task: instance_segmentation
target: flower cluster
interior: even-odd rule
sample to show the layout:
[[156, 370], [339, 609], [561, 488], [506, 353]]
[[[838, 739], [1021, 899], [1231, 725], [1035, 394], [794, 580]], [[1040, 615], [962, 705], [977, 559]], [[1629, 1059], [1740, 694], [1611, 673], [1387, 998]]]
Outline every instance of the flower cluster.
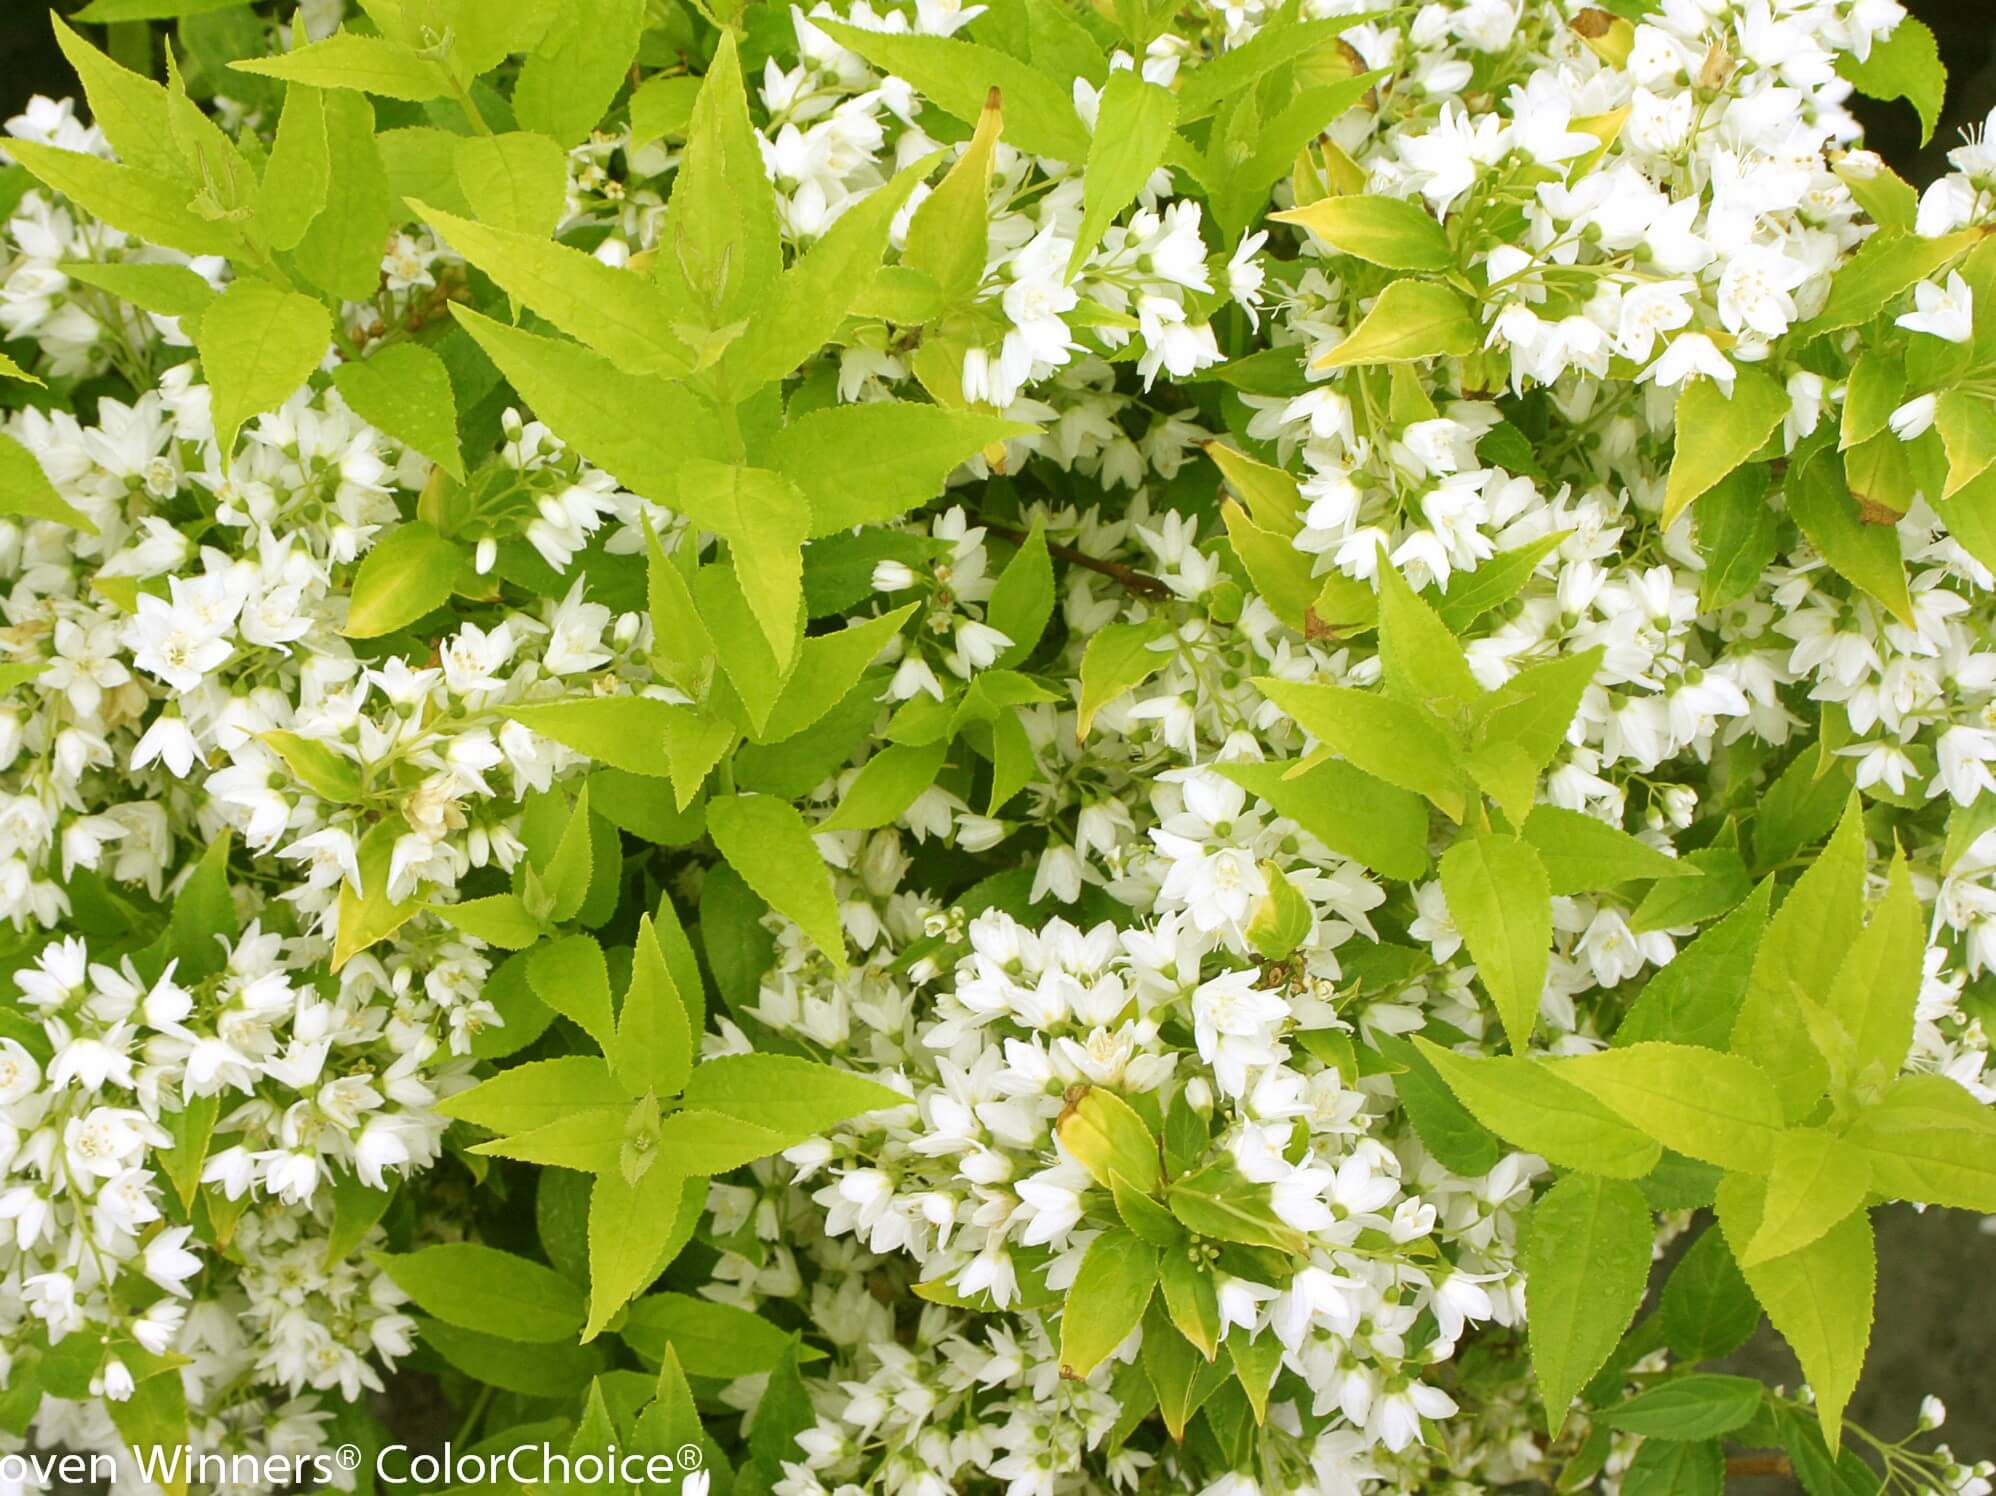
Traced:
[[[1918, 1127], [1986, 1149], [1996, 940], [1996, 541], [1984, 420], [1996, 347], [1996, 159], [1976, 140], [1920, 195], [1860, 147], [1847, 95], [1913, 33], [1896, 0], [1577, 6], [1454, 0], [1379, 14], [1354, 0], [1074, 12], [1052, 3], [600, 8], [606, 70], [563, 19], [451, 26], [333, 0], [201, 45], [206, 109], [65, 37], [91, 106], [40, 99], [8, 125], [0, 324], [0, 1441], [118, 1453], [173, 1416], [195, 1453], [302, 1455], [376, 1423], [361, 1404], [422, 1341], [475, 1428], [678, 1446], [708, 1422], [778, 1496], [1181, 1489], [1242, 1496], [1657, 1480], [1655, 1424], [1594, 1416], [1730, 1349], [1622, 1315], [1587, 1366], [1550, 1369], [1531, 1335], [1534, 1285], [1557, 1292], [1542, 1214], [1583, 1186], [1633, 1216], [1636, 1299], [1651, 1250], [1711, 1207], [1700, 1293], [1753, 1283], [1782, 1172], [1752, 1145], [1865, 1147], [1865, 1108], [1914, 1097]], [[1639, 1045], [1754, 1071], [1740, 1137], [1705, 1143], [1579, 1078]], [[1598, 1181], [1557, 1135], [1521, 1141], [1465, 1077], [1510, 1065], [1640, 1165]], [[1811, 1396], [1758, 1395], [1721, 1434], [1791, 1450], [1836, 1442], [1843, 1371], [1802, 1356]], [[1790, 907], [1846, 920], [1866, 988], [1904, 996], [1905, 1032], [1839, 1010], [1840, 964], [1781, 950]], [[1838, 1215], [1766, 1256], [1777, 1267], [1861, 1227], [1867, 1196], [1996, 1205], [1969, 1167], [1917, 1195], [1880, 1162]], [[1850, 1430], [1890, 1479], [1986, 1493], [1989, 1470]], [[426, 1253], [465, 1251], [524, 1306], [518, 1326], [467, 1313]], [[796, 1095], [728, 1091], [744, 1059], [803, 1064]], [[1809, 1058], [1763, 1077], [1760, 1045]]]

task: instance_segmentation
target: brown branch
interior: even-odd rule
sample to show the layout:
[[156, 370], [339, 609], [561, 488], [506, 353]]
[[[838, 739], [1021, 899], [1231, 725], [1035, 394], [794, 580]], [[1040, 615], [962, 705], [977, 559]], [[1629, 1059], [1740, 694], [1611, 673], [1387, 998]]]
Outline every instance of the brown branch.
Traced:
[[[1049, 555], [1112, 579], [1131, 592], [1153, 599], [1168, 599], [1173, 595], [1167, 585], [1158, 578], [1112, 561], [1095, 558], [1071, 546], [1047, 541]], [[1028, 532], [977, 516], [975, 522], [991, 532], [1016, 544], [1023, 544], [1029, 537]]]
[[1786, 1477], [1794, 1474], [1792, 1463], [1786, 1455], [1771, 1453], [1729, 1455], [1724, 1463], [1727, 1477]]

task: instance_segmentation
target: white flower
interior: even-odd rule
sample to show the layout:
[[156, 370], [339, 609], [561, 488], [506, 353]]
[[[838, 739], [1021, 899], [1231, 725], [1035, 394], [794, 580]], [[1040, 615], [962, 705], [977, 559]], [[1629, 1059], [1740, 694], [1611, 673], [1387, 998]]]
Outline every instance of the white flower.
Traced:
[[1950, 342], [1961, 343], [1969, 340], [1974, 330], [1972, 291], [1958, 270], [1950, 272], [1943, 287], [1928, 280], [1919, 281], [1914, 288], [1916, 310], [1900, 315], [1895, 324], [1916, 332], [1926, 333]]

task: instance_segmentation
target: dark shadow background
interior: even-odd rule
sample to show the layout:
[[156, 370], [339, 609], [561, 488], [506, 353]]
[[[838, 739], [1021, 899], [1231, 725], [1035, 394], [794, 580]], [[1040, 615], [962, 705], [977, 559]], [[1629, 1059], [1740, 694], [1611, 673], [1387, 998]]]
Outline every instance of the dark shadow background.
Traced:
[[[1963, 1458], [1996, 1457], [1996, 1237], [1983, 1233], [1973, 1214], [1896, 1207], [1876, 1216], [1881, 1275], [1871, 1357], [1851, 1408], [1852, 1417], [1888, 1439], [1912, 1429], [1923, 1392], [1940, 1394], [1951, 1410], [1946, 1435]], [[1946, 152], [1996, 107], [1996, 0], [1905, 0], [1909, 10], [1932, 26], [1950, 75], [1945, 109], [1931, 142], [1921, 145], [1918, 119], [1906, 103], [1852, 100], [1871, 146], [1917, 187], [1947, 171]], [[39, 0], [0, 0], [0, 120], [13, 115], [37, 92], [59, 97], [75, 90]], [[1794, 1385], [1801, 1380], [1786, 1346], [1763, 1325], [1762, 1333], [1734, 1362], [1736, 1368]], [[1788, 1496], [1799, 1489], [1791, 1479], [1730, 1481], [1729, 1496]], [[84, 0], [57, 0], [55, 8], [68, 14]]]

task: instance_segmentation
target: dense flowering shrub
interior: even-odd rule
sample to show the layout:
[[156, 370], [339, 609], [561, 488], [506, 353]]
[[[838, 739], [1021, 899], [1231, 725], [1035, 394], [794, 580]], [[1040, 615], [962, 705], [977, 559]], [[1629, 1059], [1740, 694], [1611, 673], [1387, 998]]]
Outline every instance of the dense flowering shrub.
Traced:
[[[1988, 1468], [1844, 1422], [1872, 1325], [1872, 1207], [1899, 1199], [1996, 1213], [1995, 977], [1996, 157], [1977, 139], [1922, 193], [1857, 146], [1850, 88], [1938, 110], [1934, 39], [1893, 0], [1439, 0], [1426, 4], [742, 4], [721, 0], [311, 0], [297, 7], [96, 1], [84, 20], [172, 14], [163, 85], [54, 21], [86, 102], [37, 101], [7, 127], [0, 299], [0, 916], [0, 1423], [10, 1448], [107, 1452], [125, 1490], [275, 1490], [266, 1467], [161, 1467], [161, 1451], [301, 1461], [364, 1491], [400, 1445], [675, 1455], [685, 1490], [834, 1493], [1720, 1491], [1729, 1454], [1776, 1450], [1810, 1492], [1989, 1491]], [[1765, 1313], [1796, 1353], [1806, 1389], [1697, 1369], [1743, 1346]]]

